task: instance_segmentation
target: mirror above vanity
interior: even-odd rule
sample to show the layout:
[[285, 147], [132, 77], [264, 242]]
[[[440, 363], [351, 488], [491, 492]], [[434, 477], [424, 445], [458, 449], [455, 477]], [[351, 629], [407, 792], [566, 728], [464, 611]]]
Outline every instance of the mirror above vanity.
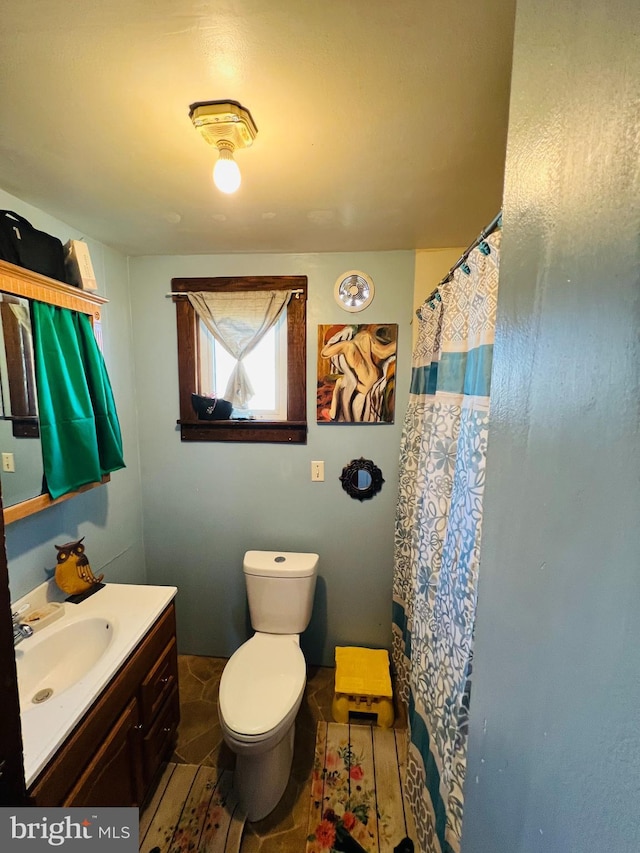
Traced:
[[27, 299], [10, 294], [0, 292], [0, 450], [2, 454], [2, 488], [3, 506], [9, 507], [40, 495], [43, 487], [43, 462], [40, 442], [30, 305]]
[[[4, 261], [0, 261], [0, 330], [1, 334], [0, 361], [0, 451], [2, 462], [1, 479], [4, 521], [7, 524], [51, 506], [55, 502], [43, 489], [42, 451], [40, 443], [33, 352], [33, 338], [31, 326], [31, 302], [36, 301], [80, 312], [90, 317], [97, 340], [101, 342], [100, 328], [101, 308], [108, 300], [92, 291], [85, 291]], [[101, 483], [95, 483], [63, 496], [60, 501]], [[107, 482], [110, 476], [106, 475], [101, 482]]]

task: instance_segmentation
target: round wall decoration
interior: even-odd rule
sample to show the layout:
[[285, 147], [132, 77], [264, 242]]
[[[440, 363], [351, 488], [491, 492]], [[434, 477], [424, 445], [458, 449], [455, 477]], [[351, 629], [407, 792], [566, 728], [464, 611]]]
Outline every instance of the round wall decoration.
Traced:
[[370, 460], [361, 457], [352, 461], [343, 468], [340, 479], [343, 488], [351, 497], [360, 501], [371, 498], [381, 490], [384, 480], [381, 470]]
[[334, 286], [334, 296], [337, 302], [344, 310], [355, 313], [364, 310], [373, 300], [375, 291], [374, 284], [370, 276], [358, 270], [351, 270], [339, 276]]

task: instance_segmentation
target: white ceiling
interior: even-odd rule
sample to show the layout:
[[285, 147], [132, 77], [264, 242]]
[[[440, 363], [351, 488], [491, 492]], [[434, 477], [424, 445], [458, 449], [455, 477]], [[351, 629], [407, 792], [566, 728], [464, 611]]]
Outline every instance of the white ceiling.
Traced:
[[[432, 248], [467, 245], [501, 207], [515, 0], [150, 0], [3, 0], [0, 23], [0, 187], [128, 255], [227, 252], [310, 252]], [[225, 196], [214, 189], [210, 176], [215, 154], [193, 127], [187, 113], [191, 102], [233, 98], [250, 110], [259, 130], [253, 146], [236, 154], [244, 181], [236, 196]]]

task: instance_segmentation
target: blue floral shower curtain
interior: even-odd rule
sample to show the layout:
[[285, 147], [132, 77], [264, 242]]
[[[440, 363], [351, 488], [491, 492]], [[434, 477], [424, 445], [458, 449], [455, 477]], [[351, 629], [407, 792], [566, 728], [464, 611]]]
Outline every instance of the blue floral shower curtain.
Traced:
[[393, 656], [400, 696], [407, 704], [410, 730], [407, 763], [407, 788], [421, 853], [457, 853], [460, 848], [466, 756], [466, 729], [469, 698], [487, 440], [490, 382], [498, 285], [500, 233], [499, 228], [478, 243], [452, 277], [418, 312], [419, 332], [414, 352], [410, 398], [402, 435], [398, 505], [396, 515], [393, 596]]

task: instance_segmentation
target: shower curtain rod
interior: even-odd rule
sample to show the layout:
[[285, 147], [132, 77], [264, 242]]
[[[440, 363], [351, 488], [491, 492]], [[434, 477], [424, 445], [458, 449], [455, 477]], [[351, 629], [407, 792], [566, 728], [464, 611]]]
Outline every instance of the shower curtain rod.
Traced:
[[[448, 272], [440, 281], [431, 294], [425, 299], [423, 304], [430, 301], [438, 291], [440, 287], [451, 279], [455, 270], [461, 266], [466, 260], [474, 249], [493, 232], [500, 222], [502, 215], [501, 210], [486, 227], [482, 230], [478, 236], [467, 248], [459, 259], [451, 268]], [[419, 316], [420, 307], [416, 312], [416, 315]]]

